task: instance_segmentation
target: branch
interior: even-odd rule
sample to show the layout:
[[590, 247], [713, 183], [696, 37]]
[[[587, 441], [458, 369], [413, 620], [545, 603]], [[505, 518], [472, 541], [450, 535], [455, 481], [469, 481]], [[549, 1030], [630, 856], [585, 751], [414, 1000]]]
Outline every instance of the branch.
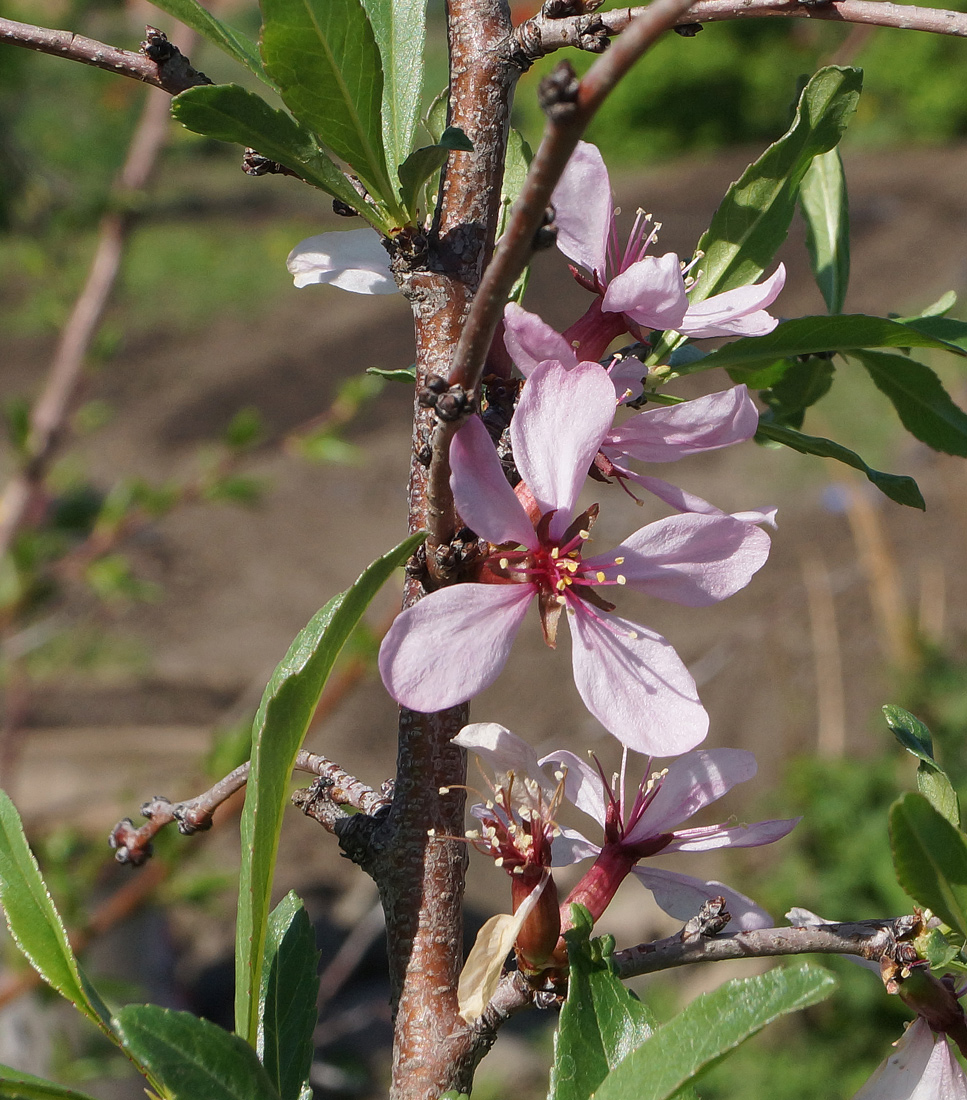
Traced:
[[208, 77], [194, 69], [178, 48], [169, 42], [164, 33], [150, 26], [146, 27], [146, 38], [137, 54], [67, 31], [40, 27], [0, 17], [0, 42], [69, 59], [152, 85], [173, 95], [197, 85], [213, 83]]

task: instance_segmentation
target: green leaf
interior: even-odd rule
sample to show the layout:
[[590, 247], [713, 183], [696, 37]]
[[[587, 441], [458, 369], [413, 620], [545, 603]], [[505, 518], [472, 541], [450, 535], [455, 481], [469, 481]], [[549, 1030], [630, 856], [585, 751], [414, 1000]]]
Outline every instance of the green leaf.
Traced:
[[815, 403], [828, 392], [832, 384], [835, 368], [830, 359], [823, 357], [810, 357], [804, 360], [787, 361], [787, 367], [777, 382], [769, 389], [760, 394], [769, 409], [768, 422], [784, 425], [796, 429], [801, 427], [806, 409]]
[[612, 1071], [593, 1095], [595, 1100], [668, 1100], [701, 1071], [780, 1016], [812, 1005], [829, 995], [836, 983], [828, 972], [812, 967], [798, 969], [775, 969], [757, 977], [731, 981], [692, 1002], [678, 1015], [658, 1029]]
[[363, 0], [381, 56], [383, 76], [382, 101], [382, 133], [387, 161], [391, 169], [403, 163], [412, 149], [419, 111], [423, 85], [426, 9], [426, 0]]
[[881, 472], [869, 467], [854, 451], [823, 437], [811, 436], [780, 425], [765, 423], [761, 418], [756, 436], [757, 440], [764, 438], [783, 444], [801, 453], [835, 459], [860, 471], [882, 492], [897, 503], [924, 510], [926, 506], [916, 482], [912, 477]]
[[442, 168], [451, 150], [472, 151], [473, 145], [459, 127], [449, 127], [443, 132], [439, 143], [418, 149], [411, 153], [399, 167], [400, 193], [403, 206], [410, 218], [415, 221], [421, 188], [432, 176]]
[[570, 967], [567, 999], [562, 1007], [555, 1037], [555, 1055], [550, 1078], [549, 1100], [587, 1100], [615, 1066], [651, 1034], [655, 1025], [653, 1014], [617, 977], [611, 956], [614, 948], [614, 937], [589, 940], [593, 921], [585, 907], [574, 905], [571, 910], [574, 927], [565, 934]]
[[140, 1064], [148, 1067], [164, 1089], [167, 1100], [278, 1100], [279, 1096], [252, 1048], [241, 1039], [212, 1023], [185, 1012], [178, 1012], [155, 1005], [128, 1005], [118, 1012], [114, 1023], [124, 1047]]
[[110, 1012], [81, 970], [68, 941], [66, 931], [41, 875], [38, 865], [28, 845], [19, 814], [6, 793], [0, 789], [0, 905], [4, 909], [8, 926], [16, 944], [42, 978], [110, 1036]]
[[899, 883], [915, 902], [931, 910], [962, 936], [967, 936], [967, 838], [920, 793], [909, 792], [896, 801], [890, 809], [889, 826], [894, 863]]
[[836, 147], [856, 107], [862, 83], [862, 70], [829, 66], [817, 72], [803, 89], [792, 125], [785, 135], [772, 145], [732, 184], [697, 247], [706, 254], [700, 264], [701, 273], [689, 296], [692, 302], [699, 302], [712, 295], [756, 281], [767, 268], [787, 234], [792, 219], [801, 182], [813, 158]]
[[154, 5], [200, 34], [239, 62], [266, 83], [271, 83], [263, 68], [256, 44], [245, 35], [224, 23], [212, 15], [196, 0], [150, 0]]
[[195, 86], [172, 99], [172, 115], [188, 129], [215, 139], [253, 148], [266, 157], [279, 162], [310, 183], [351, 206], [378, 228], [385, 228], [376, 211], [362, 200], [345, 175], [320, 147], [313, 134], [284, 111], [274, 109], [259, 96], [235, 84]]
[[93, 1100], [89, 1095], [0, 1064], [0, 1099], [5, 1100]]
[[830, 313], [841, 314], [846, 295], [850, 269], [849, 213], [846, 183], [841, 157], [837, 148], [816, 156], [807, 170], [800, 186], [799, 203], [806, 225], [806, 242], [814, 277]]
[[416, 379], [416, 371], [415, 367], [395, 369], [385, 369], [374, 367], [367, 367], [365, 373], [369, 375], [373, 375], [387, 380], [414, 384]]
[[904, 427], [918, 439], [937, 451], [967, 458], [967, 414], [953, 402], [937, 375], [928, 366], [902, 356], [861, 350], [850, 354], [860, 361], [876, 385], [891, 401]]
[[[904, 323], [922, 334], [943, 341], [949, 351], [951, 346], [963, 351], [967, 351], [967, 322], [950, 318], [938, 313], [928, 313], [920, 317], [906, 319]], [[946, 296], [929, 309], [942, 309], [946, 304]], [[954, 303], [952, 301], [947, 308], [951, 308]]]
[[676, 369], [677, 374], [693, 373], [719, 367], [727, 369], [735, 381], [744, 382], [751, 375], [778, 359], [828, 352], [852, 352], [859, 349], [887, 347], [892, 348], [927, 347], [964, 354], [964, 350], [951, 343], [894, 320], [858, 315], [808, 316], [780, 323], [772, 332], [764, 336], [740, 338], [713, 351], [694, 364], [686, 364]]
[[365, 180], [371, 192], [395, 208], [395, 193], [387, 174], [381, 131], [381, 107], [383, 80], [380, 58], [372, 27], [360, 0], [261, 0], [264, 20], [261, 47], [267, 72], [273, 77], [289, 110]]
[[264, 961], [270, 895], [283, 814], [288, 801], [289, 780], [294, 761], [336, 657], [375, 594], [396, 568], [402, 565], [426, 537], [420, 531], [368, 567], [351, 588], [329, 601], [298, 635], [267, 685], [254, 723], [251, 769], [241, 823], [242, 855], [236, 940], [236, 1031], [253, 1046], [257, 1045], [259, 1024], [259, 994]]
[[883, 711], [888, 725], [902, 746], [919, 760], [917, 775], [918, 789], [943, 816], [955, 826], [959, 828], [961, 820], [959, 798], [946, 773], [934, 759], [930, 731], [919, 719], [903, 709], [894, 705], [885, 705]]
[[313, 1034], [318, 1015], [316, 1004], [319, 986], [317, 970], [319, 958], [314, 931], [304, 907], [294, 892], [290, 892], [279, 904], [269, 917], [266, 953], [259, 996], [261, 1025], [257, 1050], [263, 1065], [283, 1100], [299, 1100], [303, 1085], [309, 1074], [313, 1055]]
[[[501, 236], [506, 229], [512, 207], [520, 193], [533, 156], [532, 149], [517, 129], [509, 129], [503, 176], [501, 186], [500, 208], [498, 218], [497, 238]], [[508, 296], [509, 300], [519, 303], [524, 295], [529, 277], [530, 265], [528, 264], [515, 282]]]

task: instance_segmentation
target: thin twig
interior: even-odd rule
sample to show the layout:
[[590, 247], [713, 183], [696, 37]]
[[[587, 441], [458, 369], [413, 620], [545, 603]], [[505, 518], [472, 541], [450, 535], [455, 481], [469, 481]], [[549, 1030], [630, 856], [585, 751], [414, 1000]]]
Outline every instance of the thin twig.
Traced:
[[[139, 52], [128, 51], [72, 32], [27, 24], [0, 17], [0, 42], [72, 60], [146, 83], [174, 95], [194, 86], [212, 83], [207, 77], [193, 68], [179, 49], [155, 51], [152, 46], [165, 36], [154, 28], [146, 27], [146, 41]], [[183, 44], [181, 49], [190, 48]]]

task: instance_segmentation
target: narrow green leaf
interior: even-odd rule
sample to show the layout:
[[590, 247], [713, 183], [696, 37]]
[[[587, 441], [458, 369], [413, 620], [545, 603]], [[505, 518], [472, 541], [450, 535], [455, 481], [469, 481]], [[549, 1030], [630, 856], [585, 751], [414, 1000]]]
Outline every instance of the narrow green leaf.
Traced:
[[397, 567], [402, 565], [426, 537], [422, 532], [412, 536], [368, 567], [350, 589], [335, 597], [317, 613], [296, 638], [267, 685], [254, 724], [250, 775], [241, 822], [242, 857], [236, 939], [236, 1031], [254, 1047], [258, 1041], [259, 1005], [272, 879], [292, 766], [336, 657], [377, 591]]
[[768, 422], [782, 425], [797, 429], [801, 427], [806, 409], [814, 404], [828, 392], [832, 384], [835, 368], [830, 358], [810, 357], [804, 360], [786, 361], [788, 365], [777, 382], [760, 395], [769, 409]]
[[565, 934], [570, 968], [567, 1000], [562, 1007], [555, 1037], [555, 1056], [551, 1071], [549, 1100], [587, 1100], [612, 1069], [651, 1034], [655, 1024], [652, 1014], [621, 982], [615, 972], [612, 957], [614, 945], [613, 937], [589, 940], [592, 924], [590, 914], [581, 906], [573, 906], [571, 911], [575, 926]]
[[363, 0], [381, 56], [383, 76], [382, 101], [382, 133], [386, 157], [391, 170], [405, 161], [412, 148], [418, 118], [423, 85], [426, 12], [426, 0]]
[[612, 1071], [593, 1095], [595, 1100], [668, 1100], [705, 1068], [778, 1017], [814, 1004], [828, 996], [836, 984], [832, 975], [813, 966], [800, 969], [775, 969], [756, 977], [728, 982], [714, 991], [697, 998], [678, 1015], [658, 1029]]
[[904, 709], [894, 705], [887, 705], [882, 708], [888, 725], [901, 745], [919, 760], [917, 775], [918, 789], [943, 816], [959, 829], [961, 820], [959, 798], [947, 775], [934, 758], [931, 733], [925, 724]]
[[764, 423], [760, 418], [756, 439], [765, 438], [782, 444], [802, 453], [835, 459], [864, 473], [868, 480], [889, 498], [897, 503], [924, 510], [926, 506], [916, 482], [912, 477], [881, 472], [869, 467], [854, 451], [823, 437], [811, 436], [780, 425]]
[[785, 240], [793, 215], [800, 184], [813, 158], [836, 147], [856, 107], [862, 83], [862, 70], [829, 66], [816, 73], [803, 90], [792, 125], [785, 135], [772, 145], [732, 184], [697, 247], [706, 254], [700, 264], [701, 274], [690, 294], [691, 302], [699, 302], [712, 295], [756, 281], [771, 263], [780, 244]]
[[0, 1099], [5, 1100], [93, 1100], [89, 1095], [78, 1091], [14, 1069], [10, 1067], [0, 1064]]
[[416, 377], [416, 372], [415, 367], [392, 369], [386, 369], [374, 367], [367, 367], [365, 374], [372, 375], [391, 381], [403, 382], [410, 384], [415, 383]]
[[[949, 350], [951, 346], [963, 351], [967, 351], [967, 322], [947, 317], [940, 313], [929, 313], [922, 316], [905, 320], [905, 324], [923, 334], [943, 341]], [[946, 297], [935, 304], [931, 309], [942, 309], [946, 303]], [[953, 302], [946, 308], [952, 308]]]
[[150, 0], [154, 5], [195, 31], [238, 61], [250, 71], [266, 83], [271, 83], [263, 68], [256, 44], [250, 38], [216, 18], [196, 0]]
[[693, 373], [719, 367], [725, 368], [736, 381], [746, 381], [746, 377], [779, 359], [828, 352], [849, 352], [870, 348], [895, 348], [926, 347], [950, 351], [963, 355], [965, 351], [954, 344], [893, 320], [858, 314], [854, 315], [808, 316], [780, 323], [772, 332], [764, 336], [741, 338], [724, 345], [693, 364], [686, 364], [676, 369], [677, 374]]
[[319, 958], [314, 931], [304, 907], [293, 891], [279, 903], [269, 918], [265, 960], [260, 991], [260, 1008], [261, 1024], [257, 1049], [260, 1059], [282, 1100], [298, 1100], [310, 1071], [313, 1054], [313, 1034], [318, 1014], [316, 1004], [319, 986], [317, 971]]
[[382, 140], [381, 113], [383, 78], [379, 52], [370, 22], [360, 0], [261, 0], [264, 20], [261, 48], [267, 72], [274, 79], [289, 110], [365, 180], [370, 191], [395, 208], [395, 191], [388, 178]]
[[859, 360], [879, 389], [890, 399], [904, 427], [918, 439], [937, 451], [967, 458], [967, 414], [954, 403], [933, 370], [923, 364], [899, 355], [860, 350], [850, 354]]
[[120, 1010], [115, 1019], [115, 1026], [124, 1047], [140, 1064], [148, 1067], [164, 1089], [168, 1100], [279, 1100], [279, 1096], [252, 1048], [241, 1039], [212, 1023], [185, 1012], [178, 1012], [155, 1005], [129, 1005]]
[[19, 814], [7, 794], [0, 789], [0, 900], [12, 937], [22, 952], [44, 980], [110, 1036], [110, 1012], [82, 972], [70, 946], [65, 929], [27, 842]]
[[[498, 217], [497, 238], [505, 232], [511, 209], [522, 188], [533, 156], [531, 148], [518, 130], [511, 128], [508, 134], [508, 138], [503, 177], [501, 185], [500, 209]], [[529, 263], [515, 282], [508, 296], [510, 301], [520, 302], [525, 293], [530, 271]]]
[[401, 200], [404, 208], [411, 219], [415, 221], [420, 192], [424, 184], [442, 168], [450, 152], [454, 150], [463, 151], [472, 151], [473, 145], [459, 127], [448, 127], [444, 131], [439, 142], [433, 145], [420, 148], [411, 153], [399, 167], [400, 191]]
[[345, 175], [320, 147], [313, 134], [284, 111], [274, 109], [259, 96], [235, 84], [194, 87], [183, 92], [172, 99], [172, 115], [189, 130], [220, 140], [254, 148], [264, 156], [279, 162], [312, 184], [352, 206], [378, 228], [384, 228], [375, 210], [363, 201]]
[[837, 147], [815, 156], [808, 168], [800, 186], [799, 201], [806, 225], [806, 242], [815, 279], [830, 313], [837, 314], [842, 312], [848, 285], [850, 265], [849, 216], [846, 182], [841, 158]]
[[[953, 308], [957, 301], [957, 293], [952, 290], [942, 295], [939, 299], [913, 317], [899, 318], [905, 322], [920, 320], [928, 320], [943, 317]], [[967, 328], [962, 321], [958, 323]]]
[[889, 826], [894, 863], [899, 883], [915, 902], [930, 909], [959, 934], [967, 936], [967, 838], [921, 794], [909, 792], [896, 801], [890, 809]]

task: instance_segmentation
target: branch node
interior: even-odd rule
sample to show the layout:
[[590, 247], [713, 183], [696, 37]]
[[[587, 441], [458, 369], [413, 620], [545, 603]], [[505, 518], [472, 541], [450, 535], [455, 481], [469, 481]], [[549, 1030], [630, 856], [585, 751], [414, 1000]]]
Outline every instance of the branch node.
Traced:
[[568, 61], [561, 61], [549, 75], [542, 80], [538, 88], [538, 100], [541, 107], [551, 122], [557, 124], [567, 123], [575, 117], [577, 110], [577, 101], [580, 88], [580, 83], [573, 67]]
[[145, 29], [145, 38], [140, 44], [140, 53], [157, 65], [161, 85], [175, 94], [192, 86], [204, 85], [214, 83], [205, 74], [193, 68], [190, 62], [160, 29], [147, 25]]

